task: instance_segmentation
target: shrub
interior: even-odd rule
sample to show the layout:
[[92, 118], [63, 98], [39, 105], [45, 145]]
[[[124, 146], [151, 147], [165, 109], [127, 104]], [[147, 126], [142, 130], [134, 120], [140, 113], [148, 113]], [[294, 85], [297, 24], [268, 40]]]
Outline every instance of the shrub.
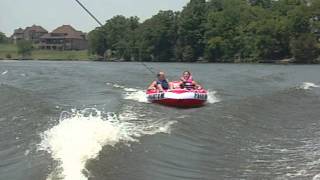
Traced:
[[11, 59], [12, 57], [10, 53], [8, 53], [8, 55], [7, 53], [5, 57], [8, 59]]
[[22, 58], [28, 57], [26, 56], [31, 56], [32, 50], [33, 50], [33, 46], [31, 41], [22, 40], [17, 42], [18, 54], [19, 54], [23, 57]]

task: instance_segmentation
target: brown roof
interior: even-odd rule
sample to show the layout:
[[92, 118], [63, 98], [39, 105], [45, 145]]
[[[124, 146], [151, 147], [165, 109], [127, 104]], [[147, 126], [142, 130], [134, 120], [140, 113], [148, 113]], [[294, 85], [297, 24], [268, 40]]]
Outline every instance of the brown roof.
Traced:
[[85, 39], [85, 33], [84, 33], [80, 31], [75, 30], [72, 26], [68, 25], [62, 25], [54, 30], [50, 33], [46, 34], [41, 37], [41, 39], [75, 39]]
[[29, 31], [42, 32], [47, 33], [48, 31], [42, 27], [40, 26], [34, 25], [30, 27], [28, 27], [23, 31]]
[[70, 25], [63, 25], [59, 27], [52, 31], [51, 33], [58, 34], [82, 34], [82, 32], [80, 31], [78, 31], [75, 29]]
[[21, 28], [16, 29], [14, 30], [14, 34], [23, 33], [25, 31]]

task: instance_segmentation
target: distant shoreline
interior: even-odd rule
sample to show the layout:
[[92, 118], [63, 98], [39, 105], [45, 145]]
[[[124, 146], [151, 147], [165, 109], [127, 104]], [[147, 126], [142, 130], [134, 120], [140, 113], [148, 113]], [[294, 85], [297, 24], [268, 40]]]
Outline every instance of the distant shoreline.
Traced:
[[[88, 50], [74, 51], [70, 51], [48, 50], [44, 50], [34, 49], [28, 57], [23, 58], [17, 53], [17, 49], [16, 45], [12, 44], [0, 44], [0, 61], [6, 60], [7, 61], [11, 61], [9, 60], [16, 61], [81, 61], [104, 62], [146, 62], [146, 63], [150, 62], [154, 62], [161, 63], [161, 62], [168, 63], [193, 63], [197, 64], [204, 63], [229, 64], [299, 64], [294, 62], [294, 58], [289, 58], [278, 60], [263, 60], [252, 62], [248, 59], [247, 60], [243, 59], [241, 61], [237, 60], [232, 61], [228, 62], [211, 62], [206, 60], [190, 62], [172, 61], [173, 60], [163, 61], [127, 61], [119, 59], [114, 58], [107, 60], [103, 60], [103, 58], [93, 55], [89, 55]], [[320, 64], [320, 59], [315, 63], [310, 64]]]
[[16, 61], [20, 62], [27, 61], [54, 61], [59, 62], [57, 61], [64, 62], [92, 62], [105, 62], [105, 63], [109, 62], [126, 63], [130, 62], [135, 63], [178, 63], [203, 64], [263, 64], [282, 65], [319, 65], [320, 63], [308, 63], [310, 64], [304, 63], [295, 63], [294, 64], [293, 59], [273, 60], [262, 60], [259, 62], [217, 62], [199, 61], [193, 62], [165, 61], [131, 61], [113, 60], [109, 60], [89, 59], [45, 59], [25, 58], [26, 59], [18, 58], [12, 58], [10, 59], [0, 58], [0, 62], [3, 61], [9, 62], [10, 61]]
[[[294, 62], [294, 58], [287, 58], [279, 60], [268, 60], [250, 61], [250, 59], [240, 59], [242, 60], [234, 59], [233, 61], [225, 62], [213, 62], [205, 60], [196, 61], [192, 62], [185, 62], [169, 60], [165, 61], [127, 61], [120, 59], [112, 58], [108, 60], [105, 60], [101, 57], [88, 54], [88, 50], [74, 51], [45, 50], [34, 49], [29, 56], [23, 58], [17, 53], [17, 49], [16, 45], [12, 44], [0, 44], [0, 60], [6, 60], [11, 61], [9, 60], [24, 61], [83, 61], [106, 62], [150, 62], [181, 63], [206, 63], [229, 64], [299, 64]], [[320, 59], [314, 63], [309, 64], [320, 64]], [[309, 63], [304, 63], [307, 64]]]

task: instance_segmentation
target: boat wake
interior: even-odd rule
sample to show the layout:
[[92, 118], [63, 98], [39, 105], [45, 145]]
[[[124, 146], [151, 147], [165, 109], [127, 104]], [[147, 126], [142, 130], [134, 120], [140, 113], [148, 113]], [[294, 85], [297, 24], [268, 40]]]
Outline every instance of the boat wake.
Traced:
[[111, 86], [115, 88], [121, 88], [121, 89], [125, 88], [125, 86], [121, 85], [120, 85], [116, 83], [107, 82], [106, 85]]
[[217, 103], [221, 101], [217, 96], [217, 91], [214, 91], [208, 90], [208, 103], [212, 104]]
[[[42, 141], [39, 145], [39, 150], [44, 150], [51, 154], [52, 158], [59, 163], [58, 167], [46, 178], [49, 180], [53, 179], [76, 180], [86, 180], [90, 173], [85, 168], [86, 162], [90, 159], [96, 158], [103, 146], [113, 146], [120, 142], [127, 143], [131, 141], [138, 141], [138, 137], [145, 135], [150, 135], [158, 133], [170, 133], [170, 126], [175, 122], [169, 121], [170, 122], [161, 121], [143, 123], [136, 114], [128, 109], [123, 113], [117, 115], [113, 113], [103, 113], [99, 110], [90, 108], [79, 111], [74, 110], [71, 112], [63, 112], [58, 123], [54, 126], [41, 134]], [[138, 119], [141, 121], [134, 121]]]
[[115, 88], [118, 88], [123, 90], [124, 91], [123, 96], [123, 98], [127, 100], [131, 100], [144, 103], [149, 103], [149, 101], [147, 99], [145, 92], [146, 91], [141, 89], [135, 88], [129, 88], [122, 85], [120, 85], [116, 83], [106, 83], [106, 84]]
[[315, 84], [316, 83], [308, 82], [303, 82], [302, 85], [300, 85], [299, 89], [309, 90], [313, 88], [319, 88], [320, 86]]
[[145, 90], [134, 89], [132, 88], [124, 88], [125, 93], [124, 94], [124, 99], [131, 100], [144, 103], [149, 103], [149, 100], [148, 102], [147, 97], [145, 91]]

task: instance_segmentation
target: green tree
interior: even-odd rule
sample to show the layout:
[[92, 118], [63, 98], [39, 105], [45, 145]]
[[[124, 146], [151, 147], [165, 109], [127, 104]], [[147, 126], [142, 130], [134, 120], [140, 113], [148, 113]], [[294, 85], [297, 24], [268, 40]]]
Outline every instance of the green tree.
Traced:
[[217, 62], [221, 61], [221, 58], [223, 55], [224, 44], [223, 37], [217, 36], [213, 36], [215, 37], [210, 37], [210, 39], [208, 39], [206, 47], [205, 58], [213, 62]]
[[139, 29], [139, 49], [143, 52], [144, 56], [142, 58], [145, 60], [150, 59], [158, 61], [168, 61], [174, 59], [174, 51], [176, 43], [177, 35], [177, 14], [172, 11], [160, 11], [158, 14], [149, 19], [142, 23]]
[[135, 57], [138, 57], [135, 44], [137, 40], [136, 37], [136, 30], [139, 26], [139, 19], [136, 17], [132, 17], [128, 18], [119, 15], [114, 17], [107, 21], [105, 25], [101, 27], [97, 28], [89, 33], [89, 50], [91, 54], [97, 54], [104, 57], [108, 49], [111, 53], [111, 57], [119, 59], [130, 60]]
[[264, 8], [270, 8], [272, 5], [272, 0], [248, 0], [249, 3], [254, 6], [260, 6]]
[[[203, 56], [204, 46], [204, 38], [205, 28], [207, 13], [207, 5], [205, 0], [191, 0], [187, 5], [182, 11], [179, 18], [178, 25], [178, 34], [179, 38], [178, 39], [179, 43], [178, 44], [183, 47], [178, 47], [181, 51], [182, 55], [186, 49], [188, 51], [191, 46], [194, 55], [193, 59], [182, 59], [182, 61], [196, 61], [199, 57]], [[185, 57], [178, 54], [177, 57]]]
[[302, 33], [306, 33], [310, 32], [310, 27], [311, 29], [310, 22], [311, 17], [310, 8], [304, 5], [299, 5], [301, 6], [297, 6], [288, 12], [288, 19], [290, 28], [293, 35], [297, 35]]
[[[316, 44], [312, 38], [308, 37], [308, 41], [303, 42], [301, 37], [316, 36], [320, 31], [320, 1], [316, 0], [198, 0], [191, 0], [180, 12], [166, 11], [162, 11], [141, 23], [137, 17], [133, 17], [127, 18], [123, 16], [116, 16], [106, 22], [104, 26], [96, 29], [89, 33], [89, 38], [90, 52], [94, 54], [105, 55], [107, 50], [110, 57], [127, 60], [160, 61], [180, 61], [189, 62], [196, 61], [202, 57], [212, 62], [256, 62], [262, 60], [277, 60], [294, 56], [300, 62], [307, 62], [303, 57], [304, 52], [308, 59], [314, 59], [314, 51]], [[307, 45], [311, 45], [309, 51]]]
[[8, 39], [4, 33], [0, 32], [0, 43], [4, 43], [8, 42]]
[[192, 61], [195, 59], [195, 54], [194, 49], [193, 47], [188, 45], [189, 46], [185, 46], [182, 52], [182, 59], [185, 61], [191, 62]]
[[27, 58], [25, 57], [31, 56], [33, 48], [33, 45], [31, 41], [21, 40], [22, 41], [18, 41], [17, 45], [17, 49], [18, 55], [19, 53], [22, 57], [23, 58]]
[[206, 47], [205, 56], [208, 60], [212, 61], [225, 62], [232, 62], [236, 57], [240, 59], [246, 57], [251, 56], [251, 52], [254, 50], [255, 42], [253, 36], [253, 34], [249, 32], [248, 26], [251, 22], [255, 22], [261, 15], [253, 10], [258, 9], [262, 8], [251, 8], [246, 2], [237, 0], [230, 0], [228, 1], [221, 1], [221, 10], [210, 9], [208, 13], [207, 20], [205, 36]]
[[292, 39], [290, 48], [291, 46], [291, 51], [297, 63], [310, 63], [314, 62], [317, 57], [319, 57], [319, 52], [320, 54], [319, 48], [317, 45], [318, 42], [317, 41], [315, 36], [311, 34], [307, 33], [309, 34], [302, 34], [298, 37], [294, 39]]
[[107, 33], [107, 42], [110, 44], [109, 49], [111, 49], [113, 53], [113, 56], [118, 59], [131, 60], [131, 58], [135, 57], [138, 55], [132, 53], [137, 52], [133, 50], [136, 49], [136, 31], [139, 26], [139, 20], [137, 17], [133, 17], [127, 18], [123, 16], [116, 16], [111, 19], [107, 21], [104, 27]]
[[212, 12], [215, 11], [222, 11], [223, 9], [223, 1], [225, 0], [210, 0], [208, 1], [207, 2], [207, 9]]
[[108, 47], [108, 46], [106, 38], [106, 34], [105, 30], [101, 27], [99, 27], [92, 31], [88, 34], [89, 48], [89, 53], [94, 54], [96, 54], [100, 56], [104, 56], [106, 51], [107, 51]]
[[289, 56], [290, 54], [289, 48], [290, 30], [288, 27], [288, 23], [286, 18], [282, 17], [270, 17], [272, 18], [267, 18], [255, 23], [255, 28], [253, 25], [251, 31], [256, 32], [255, 37], [257, 44], [257, 51], [259, 58], [264, 59], [281, 59]]

